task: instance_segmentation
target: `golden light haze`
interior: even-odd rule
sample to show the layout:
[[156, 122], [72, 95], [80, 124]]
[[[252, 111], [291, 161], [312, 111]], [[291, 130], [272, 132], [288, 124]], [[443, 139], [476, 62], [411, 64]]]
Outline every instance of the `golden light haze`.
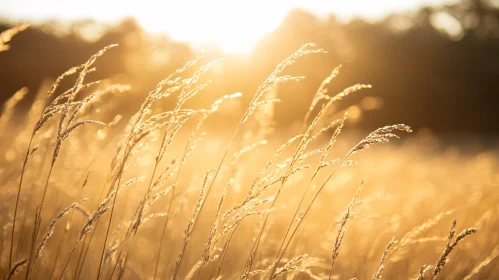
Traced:
[[445, 3], [456, 1], [434, 0], [383, 0], [379, 1], [365, 0], [338, 1], [310, 0], [287, 0], [267, 1], [263, 0], [241, 1], [216, 0], [212, 1], [195, 0], [185, 1], [119, 1], [115, 0], [103, 1], [92, 0], [84, 1], [74, 1], [52, 0], [47, 1], [27, 0], [1, 0], [0, 5], [0, 16], [10, 20], [39, 22], [49, 19], [54, 19], [68, 22], [76, 19], [89, 18], [105, 22], [113, 22], [128, 16], [135, 17], [140, 24], [147, 30], [154, 33], [165, 32], [177, 40], [190, 42], [199, 45], [219, 45], [225, 52], [241, 53], [249, 50], [263, 36], [277, 27], [290, 10], [299, 8], [311, 11], [319, 15], [328, 15], [332, 13], [345, 20], [355, 17], [361, 17], [369, 19], [378, 19], [390, 13], [415, 9], [419, 6]]
[[417, 6], [437, 2], [372, 0], [272, 1], [124, 1], [0, 0], [0, 193], [2, 197], [0, 221], [0, 277], [5, 280], [72, 279], [122, 280], [129, 279], [202, 280], [383, 279], [499, 279], [499, 125], [497, 121], [499, 52], [499, 0], [460, 0], [455, 5]]

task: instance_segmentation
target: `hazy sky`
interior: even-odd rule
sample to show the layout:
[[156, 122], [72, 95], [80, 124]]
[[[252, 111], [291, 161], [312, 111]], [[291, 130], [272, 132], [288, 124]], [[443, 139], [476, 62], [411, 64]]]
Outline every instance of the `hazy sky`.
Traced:
[[294, 8], [303, 8], [318, 14], [334, 13], [340, 17], [346, 19], [356, 16], [372, 19], [376, 19], [382, 17], [388, 13], [413, 9], [421, 5], [456, 2], [451, 0], [273, 0], [177, 0], [173, 1], [165, 0], [143, 0], [137, 1], [121, 0], [0, 0], [0, 17], [16, 20], [37, 21], [48, 19], [70, 20], [80, 18], [93, 18], [101, 21], [112, 22], [126, 16], [134, 16], [145, 29], [154, 32], [167, 32], [174, 38], [180, 40], [218, 43], [227, 50], [240, 48], [256, 41], [264, 34], [274, 29], [281, 21], [287, 12]]

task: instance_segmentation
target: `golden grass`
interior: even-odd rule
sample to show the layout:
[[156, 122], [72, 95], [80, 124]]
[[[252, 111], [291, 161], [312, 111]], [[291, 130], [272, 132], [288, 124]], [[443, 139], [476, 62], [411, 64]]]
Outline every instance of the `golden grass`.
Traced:
[[[497, 248], [498, 159], [492, 152], [471, 156], [438, 151], [427, 137], [419, 137], [398, 146], [382, 146], [367, 150], [398, 137], [396, 133], [412, 132], [409, 126], [401, 124], [382, 127], [362, 138], [341, 133], [349, 125], [347, 113], [333, 111], [333, 106], [352, 93], [371, 86], [359, 84], [331, 96], [326, 87], [339, 72], [339, 67], [321, 84], [304, 118], [302, 129], [293, 135], [273, 135], [273, 105], [279, 101], [275, 88], [281, 83], [298, 82], [304, 77], [285, 75], [285, 69], [303, 56], [323, 53], [312, 44], [307, 44], [283, 61], [258, 89], [242, 114], [233, 133], [229, 136], [213, 131], [204, 123], [222, 108], [238, 101], [239, 94], [225, 95], [207, 108], [193, 109], [185, 106], [208, 86], [203, 77], [217, 61], [198, 66], [203, 59], [200, 55], [162, 81], [146, 96], [137, 113], [128, 118], [105, 109], [130, 87], [102, 81], [87, 81], [98, 59], [114, 46], [106, 47], [84, 63], [63, 73], [46, 92], [38, 93], [32, 106], [21, 120], [12, 120], [16, 105], [27, 93], [22, 89], [6, 103], [0, 119], [1, 134], [0, 177], [4, 196], [0, 265], [5, 279], [352, 279], [399, 279], [403, 278], [426, 279], [495, 279]], [[157, 101], [174, 98], [172, 110], [162, 111]], [[61, 91], [58, 85], [74, 76], [74, 85]], [[469, 227], [456, 236], [456, 221]], [[3, 36], [5, 44], [19, 28]], [[454, 219], [449, 235], [446, 224]], [[188, 78], [185, 71], [196, 68]]]

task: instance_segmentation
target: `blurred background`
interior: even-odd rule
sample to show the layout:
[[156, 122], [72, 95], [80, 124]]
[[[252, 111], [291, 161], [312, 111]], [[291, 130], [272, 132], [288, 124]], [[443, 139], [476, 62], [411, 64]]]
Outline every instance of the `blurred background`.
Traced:
[[[133, 93], [124, 98], [120, 110], [134, 112], [146, 93], [155, 87], [156, 83], [204, 49], [206, 60], [225, 58], [208, 76], [213, 82], [197, 100], [199, 104], [210, 103], [222, 95], [243, 92], [243, 101], [249, 101], [256, 89], [280, 61], [308, 42], [315, 43], [329, 53], [305, 58], [288, 70], [293, 74], [306, 76], [305, 81], [284, 85], [277, 89], [282, 102], [276, 106], [277, 129], [286, 129], [300, 123], [317, 88], [336, 66], [342, 65], [340, 75], [330, 84], [329, 93], [334, 94], [355, 83], [370, 83], [374, 88], [354, 94], [343, 101], [340, 110], [348, 110], [356, 130], [368, 130], [394, 123], [406, 123], [420, 133], [435, 135], [443, 141], [473, 143], [489, 147], [494, 144], [499, 134], [499, 93], [499, 0], [472, 0], [450, 1], [428, 0], [272, 1], [126, 1], [0, 0], [0, 32], [20, 23], [30, 23], [31, 27], [14, 38], [9, 51], [0, 54], [0, 101], [4, 101], [22, 87], [28, 87], [31, 95], [23, 102], [27, 109], [37, 89], [72, 66], [80, 64], [102, 47], [114, 43], [121, 45], [102, 58], [94, 76], [133, 85]], [[220, 129], [234, 129], [223, 122], [216, 122]], [[232, 106], [232, 114], [243, 108]]]

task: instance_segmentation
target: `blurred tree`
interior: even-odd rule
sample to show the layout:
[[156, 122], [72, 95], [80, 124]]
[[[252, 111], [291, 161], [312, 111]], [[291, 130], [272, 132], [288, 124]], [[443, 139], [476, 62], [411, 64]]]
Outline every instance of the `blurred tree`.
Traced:
[[[362, 104], [365, 97], [374, 96], [383, 100], [381, 110], [363, 110], [355, 127], [369, 130], [396, 121], [404, 122], [416, 128], [427, 127], [441, 135], [458, 133], [472, 135], [499, 134], [496, 108], [499, 103], [497, 72], [499, 74], [499, 0], [464, 0], [455, 4], [438, 7], [425, 7], [415, 12], [392, 15], [379, 22], [371, 23], [358, 19], [343, 24], [333, 16], [319, 18], [308, 12], [300, 10], [291, 11], [279, 27], [262, 39], [247, 56], [229, 55], [205, 77], [214, 81], [199, 98], [202, 104], [207, 104], [222, 95], [239, 91], [244, 94], [243, 101], [249, 101], [253, 93], [279, 62], [305, 43], [312, 41], [329, 52], [324, 55], [316, 55], [304, 58], [288, 69], [289, 73], [306, 76], [305, 81], [280, 86], [277, 92], [284, 101], [276, 106], [278, 121], [285, 128], [301, 120], [306, 108], [321, 81], [338, 65], [343, 64], [340, 75], [329, 86], [330, 94], [335, 94], [356, 82], [373, 84], [373, 89], [354, 94], [342, 101], [336, 109], [340, 112], [355, 104]], [[109, 43], [119, 43], [120, 47], [107, 54], [98, 64], [97, 78], [111, 78], [120, 82], [131, 83], [135, 91], [144, 93], [153, 88], [156, 83], [193, 57], [195, 52], [185, 43], [176, 42], [167, 36], [153, 36], [146, 34], [135, 20], [129, 18], [114, 26], [102, 26], [92, 21], [80, 21], [66, 28], [61, 24], [53, 22], [27, 30], [13, 40], [11, 51], [0, 54], [0, 99], [4, 100], [19, 88], [27, 86], [34, 92], [45, 77], [55, 77], [70, 67], [85, 61], [88, 56]], [[223, 56], [218, 49], [206, 54], [206, 61]], [[123, 106], [135, 106], [132, 101]], [[140, 94], [134, 94], [132, 98], [140, 98]], [[3, 25], [0, 30], [4, 30], [9, 26]]]

